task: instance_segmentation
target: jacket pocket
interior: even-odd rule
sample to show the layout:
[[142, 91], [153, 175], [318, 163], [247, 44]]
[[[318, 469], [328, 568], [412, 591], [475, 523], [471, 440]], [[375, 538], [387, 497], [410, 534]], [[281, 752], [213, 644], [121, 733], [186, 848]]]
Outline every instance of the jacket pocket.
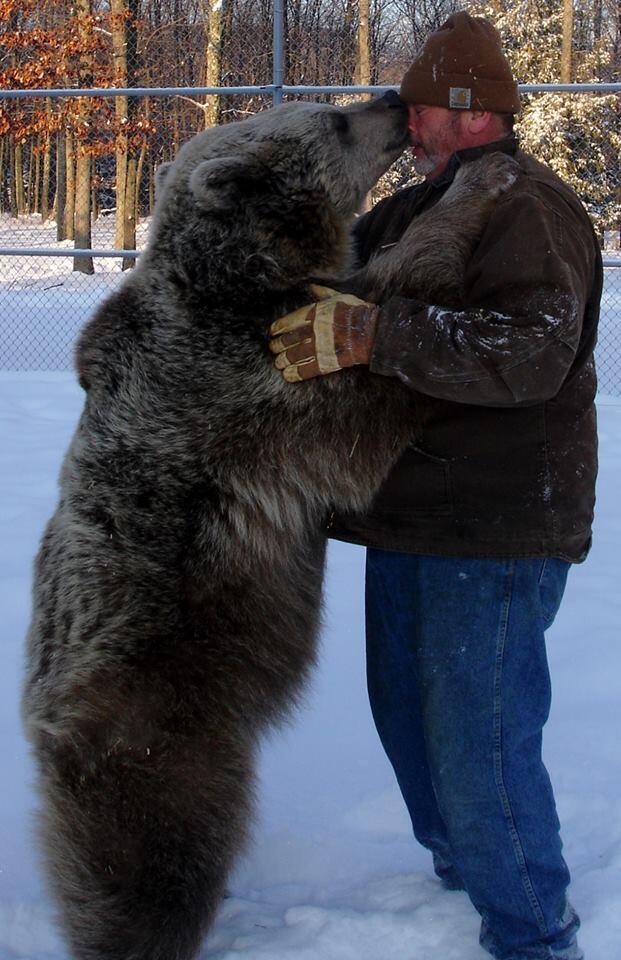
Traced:
[[375, 498], [370, 511], [373, 516], [397, 518], [432, 517], [444, 517], [453, 515], [453, 503], [451, 469], [451, 461], [434, 456], [415, 446], [411, 446], [406, 450], [389, 475]]

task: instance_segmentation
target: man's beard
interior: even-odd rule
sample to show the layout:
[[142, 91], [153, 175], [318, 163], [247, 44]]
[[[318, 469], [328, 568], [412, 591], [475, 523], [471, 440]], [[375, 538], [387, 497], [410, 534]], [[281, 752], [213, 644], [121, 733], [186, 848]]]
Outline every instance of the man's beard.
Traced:
[[430, 173], [434, 171], [440, 162], [440, 158], [434, 155], [423, 154], [423, 155], [417, 157], [413, 155], [413, 166], [416, 173], [422, 176], [426, 176]]
[[413, 165], [416, 173], [422, 176], [427, 176], [438, 168], [451, 154], [456, 149], [459, 126], [459, 119], [455, 111], [447, 119], [443, 127], [436, 131], [435, 135], [428, 137], [426, 144], [418, 140], [418, 145], [424, 152], [418, 157], [413, 155]]

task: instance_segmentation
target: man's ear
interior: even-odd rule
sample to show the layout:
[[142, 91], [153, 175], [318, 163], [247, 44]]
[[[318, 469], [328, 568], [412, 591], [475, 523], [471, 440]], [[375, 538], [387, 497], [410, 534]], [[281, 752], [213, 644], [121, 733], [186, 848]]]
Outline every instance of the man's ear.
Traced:
[[203, 161], [193, 171], [189, 180], [189, 187], [197, 202], [204, 210], [220, 212], [236, 208], [251, 182], [256, 182], [265, 175], [265, 170], [253, 155], [221, 157]]
[[487, 130], [494, 121], [494, 114], [489, 111], [484, 111], [475, 110], [469, 111], [468, 124], [468, 132], [472, 134], [479, 134]]

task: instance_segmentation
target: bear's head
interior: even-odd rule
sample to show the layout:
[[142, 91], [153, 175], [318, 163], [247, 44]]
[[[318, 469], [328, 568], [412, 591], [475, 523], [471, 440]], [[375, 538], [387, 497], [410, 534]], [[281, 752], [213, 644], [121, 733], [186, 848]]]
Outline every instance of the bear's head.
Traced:
[[343, 107], [302, 102], [290, 103], [258, 114], [249, 119], [201, 132], [184, 145], [175, 161], [160, 169], [158, 176], [158, 200], [144, 262], [175, 269], [177, 282], [187, 283], [194, 291], [226, 293], [233, 286], [253, 294], [259, 286], [278, 291], [291, 289], [311, 276], [337, 276], [347, 255], [349, 224], [367, 192], [403, 149], [407, 140], [407, 109], [394, 93], [372, 101]]

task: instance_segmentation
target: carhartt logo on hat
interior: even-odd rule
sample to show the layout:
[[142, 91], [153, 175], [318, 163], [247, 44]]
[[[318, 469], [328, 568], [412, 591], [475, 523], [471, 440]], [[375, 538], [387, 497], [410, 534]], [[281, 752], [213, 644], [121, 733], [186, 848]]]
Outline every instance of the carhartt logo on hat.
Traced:
[[503, 52], [499, 33], [488, 19], [471, 16], [464, 11], [453, 14], [437, 31], [430, 34], [423, 47], [404, 76], [400, 91], [401, 98], [407, 103], [437, 106], [453, 109], [487, 110], [502, 113], [518, 113], [520, 109], [519, 92], [508, 62]]
[[449, 92], [449, 108], [470, 109], [471, 103], [471, 88], [454, 87], [450, 87]]

